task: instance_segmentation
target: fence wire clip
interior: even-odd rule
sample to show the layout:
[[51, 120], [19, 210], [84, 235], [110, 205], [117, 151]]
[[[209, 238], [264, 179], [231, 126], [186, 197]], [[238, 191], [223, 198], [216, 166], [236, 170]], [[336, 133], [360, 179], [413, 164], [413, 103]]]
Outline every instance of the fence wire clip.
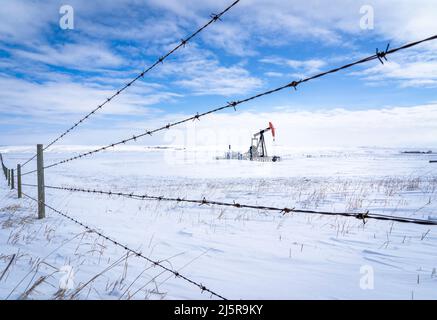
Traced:
[[187, 40], [183, 39], [181, 39], [181, 43], [182, 47], [184, 47], [185, 49], [185, 47], [188, 42]]
[[383, 58], [386, 61], [388, 61], [386, 57], [387, 53], [388, 55], [389, 46], [390, 48], [390, 43], [388, 43], [388, 44], [385, 51], [381, 51], [381, 53], [377, 47], [376, 51], [376, 55], [378, 59], [381, 63], [381, 64], [385, 65], [384, 64]]
[[197, 114], [195, 115], [193, 121], [196, 120], [200, 121], [200, 117], [199, 113], [195, 113]]

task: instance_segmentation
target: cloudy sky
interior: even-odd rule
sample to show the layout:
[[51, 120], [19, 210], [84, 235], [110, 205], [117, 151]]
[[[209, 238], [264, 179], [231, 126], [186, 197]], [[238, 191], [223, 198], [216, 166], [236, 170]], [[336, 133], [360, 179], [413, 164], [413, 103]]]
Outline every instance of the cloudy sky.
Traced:
[[[267, 90], [375, 53], [376, 48], [384, 49], [389, 42], [393, 47], [437, 34], [437, 0], [386, 0], [382, 1], [338, 0], [241, 0], [222, 20], [210, 26], [189, 44], [160, 65], [59, 143], [64, 144], [104, 144], [140, 133], [182, 118]], [[3, 0], [0, 4], [0, 145], [23, 145], [49, 142], [130, 80], [209, 19], [210, 14], [220, 12], [233, 1], [199, 0], [125, 0], [103, 1], [71, 0], [67, 1]], [[278, 129], [278, 143], [290, 146], [396, 146], [414, 147], [437, 146], [437, 43], [429, 43], [390, 56], [388, 64], [382, 65], [377, 61], [301, 85], [297, 91], [288, 90], [239, 106], [237, 113], [230, 109], [178, 129], [141, 140], [141, 144], [228, 143], [250, 140], [249, 134], [266, 126], [270, 119]], [[74, 9], [74, 30], [63, 30], [60, 26], [60, 7], [66, 3]], [[374, 29], [364, 29], [359, 25], [363, 18], [363, 5], [374, 10]]]

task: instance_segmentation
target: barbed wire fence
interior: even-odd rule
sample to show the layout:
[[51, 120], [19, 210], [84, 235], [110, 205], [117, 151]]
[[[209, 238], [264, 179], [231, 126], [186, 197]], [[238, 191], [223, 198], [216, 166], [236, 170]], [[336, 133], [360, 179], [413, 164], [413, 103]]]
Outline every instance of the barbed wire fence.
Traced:
[[[133, 79], [98, 106], [91, 111], [56, 138], [50, 142], [44, 147], [41, 145], [37, 145], [37, 153], [23, 163], [17, 165], [17, 176], [18, 198], [24, 196], [38, 203], [38, 217], [41, 218], [45, 217], [45, 209], [46, 207], [58, 214], [113, 243], [115, 245], [119, 246], [141, 258], [173, 274], [177, 277], [187, 282], [200, 288], [203, 292], [207, 292], [216, 297], [222, 299], [226, 298], [203, 285], [185, 276], [174, 270], [164, 266], [159, 261], [155, 261], [107, 236], [75, 219], [50, 206], [45, 203], [45, 197], [43, 157], [43, 152], [55, 144], [104, 107], [153, 69], [160, 64], [164, 63], [165, 60], [180, 49], [185, 47], [190, 41], [215, 22], [220, 21], [224, 15], [241, 1], [237, 0], [219, 13], [211, 13], [210, 20], [190, 35], [184, 39], [180, 40], [179, 44], [164, 55], [158, 58], [151, 66], [144, 70]], [[28, 164], [37, 157], [38, 183], [38, 200], [22, 192], [21, 173], [21, 168]], [[4, 164], [2, 155], [0, 153], [0, 158], [4, 175], [12, 189], [14, 189], [14, 169], [8, 169]]]
[[[217, 14], [214, 13], [210, 15], [210, 20], [205, 24], [198, 29], [193, 33], [184, 39], [180, 40], [179, 44], [169, 51], [164, 55], [159, 57], [153, 64], [143, 71], [117, 91], [111, 96], [107, 98], [103, 103], [99, 105], [91, 111], [65, 131], [52, 141], [45, 146], [43, 152], [63, 138], [89, 118], [100, 110], [106, 105], [108, 104], [132, 85], [136, 82], [143, 77], [157, 66], [163, 63], [169, 57], [173, 54], [180, 49], [185, 47], [190, 41], [215, 22], [220, 21], [223, 15], [224, 15], [236, 5], [241, 1], [239, 0], [234, 1], [234, 2], [221, 12]], [[22, 168], [26, 165], [38, 156], [36, 154], [22, 164]]]
[[[210, 205], [224, 207], [229, 207], [241, 209], [251, 209], [274, 212], [278, 212], [283, 214], [298, 213], [315, 214], [319, 215], [336, 216], [352, 217], [361, 220], [366, 224], [366, 220], [374, 219], [372, 220], [393, 221], [403, 223], [410, 223], [424, 225], [437, 225], [437, 221], [418, 219], [396, 216], [376, 214], [370, 213], [369, 211], [360, 213], [342, 212], [333, 212], [309, 210], [283, 207], [284, 208], [270, 206], [252, 205], [234, 202], [226, 202], [203, 199], [189, 199], [177, 197], [154, 196], [145, 194], [141, 195], [114, 191], [105, 191], [93, 189], [76, 188], [72, 187], [51, 186], [45, 185], [45, 189], [50, 189], [74, 192], [111, 196], [122, 197], [139, 200], [153, 200], [162, 201], [203, 205]], [[23, 184], [23, 186], [38, 187], [37, 185], [27, 184]]]
[[[376, 50], [375, 54], [339, 67], [302, 79], [293, 81], [279, 87], [259, 93], [244, 99], [230, 102], [223, 106], [215, 108], [157, 128], [152, 130], [147, 130], [141, 134], [135, 135], [85, 153], [44, 166], [43, 157], [44, 151], [58, 142], [123, 92], [129, 87], [158, 65], [164, 62], [167, 58], [185, 45], [209, 26], [218, 20], [241, 0], [237, 0], [218, 14], [212, 14], [209, 21], [163, 56], [98, 106], [45, 146], [38, 144], [37, 153], [23, 163], [17, 165], [17, 182], [18, 198], [24, 196], [38, 204], [38, 218], [45, 218], [45, 208], [49, 209], [74, 223], [147, 261], [158, 267], [195, 286], [217, 298], [225, 299], [223, 296], [208, 288], [202, 284], [182, 275], [177, 271], [165, 266], [160, 262], [145, 256], [140, 252], [132, 249], [116, 240], [51, 206], [45, 202], [45, 189], [51, 189], [74, 192], [124, 197], [131, 199], [140, 200], [168, 201], [201, 205], [210, 205], [240, 209], [247, 209], [260, 210], [287, 214], [298, 213], [349, 217], [359, 219], [365, 223], [369, 219], [426, 225], [437, 225], [437, 221], [416, 219], [365, 212], [358, 213], [348, 212], [332, 212], [300, 209], [296, 208], [284, 208], [246, 204], [234, 202], [226, 202], [204, 199], [190, 199], [151, 195], [118, 192], [59, 186], [49, 186], [44, 184], [44, 173], [48, 169], [86, 157], [129, 142], [136, 141], [141, 138], [169, 129], [187, 122], [197, 120], [211, 114], [227, 109], [233, 109], [237, 112], [237, 106], [250, 101], [288, 89], [296, 90], [300, 85], [355, 66], [377, 60], [382, 64], [387, 60], [387, 56], [406, 49], [437, 39], [437, 35], [401, 46], [390, 50], [389, 46], [383, 51]], [[2, 169], [9, 186], [14, 190], [14, 169], [10, 169], [5, 166], [2, 155], [0, 154]], [[37, 185], [21, 183], [21, 177], [35, 173], [37, 173]], [[32, 197], [21, 191], [23, 186], [38, 188], [38, 199]], [[21, 168], [26, 165], [37, 157], [37, 169], [21, 173]]]
[[[48, 169], [101, 152], [114, 147], [125, 144], [132, 141], [136, 141], [141, 138], [152, 135], [158, 132], [170, 129], [173, 127], [195, 120], [199, 120], [203, 117], [226, 109], [233, 108], [236, 112], [236, 107], [244, 103], [269, 95], [282, 91], [288, 88], [293, 88], [296, 90], [299, 85], [349, 68], [375, 60], [379, 60], [383, 65], [388, 55], [416, 46], [425, 42], [428, 42], [437, 39], [437, 35], [418, 41], [406, 44], [406, 45], [389, 50], [389, 45], [386, 50], [381, 52], [377, 49], [375, 54], [337, 68], [332, 69], [301, 80], [291, 82], [284, 85], [252, 96], [241, 100], [230, 102], [223, 106], [201, 113], [197, 113], [192, 116], [160, 127], [152, 130], [148, 130], [141, 134], [135, 135], [88, 152], [53, 163], [44, 167], [44, 169]], [[23, 176], [37, 172], [37, 170], [33, 170], [22, 174]]]
[[135, 250], [104, 234], [99, 231], [64, 213], [45, 203], [38, 200], [30, 196], [25, 193], [22, 194], [31, 200], [43, 205], [47, 208], [80, 226], [106, 240], [117, 246], [122, 248], [127, 251], [133, 253], [137, 257], [141, 258], [151, 263], [154, 267], [158, 267], [164, 270], [173, 274], [177, 278], [179, 278], [189, 283], [198, 287], [203, 292], [207, 292], [216, 297], [221, 299], [226, 300], [226, 298], [203, 285], [189, 278], [175, 270], [170, 268], [163, 265], [160, 261], [154, 260], [144, 255], [140, 252]]

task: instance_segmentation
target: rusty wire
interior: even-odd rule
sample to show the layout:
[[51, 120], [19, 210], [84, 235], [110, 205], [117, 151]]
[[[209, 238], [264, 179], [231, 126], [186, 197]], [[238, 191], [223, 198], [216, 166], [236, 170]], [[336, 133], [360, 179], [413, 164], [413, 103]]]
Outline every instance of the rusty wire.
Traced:
[[[332, 69], [298, 81], [293, 81], [287, 84], [277, 88], [263, 92], [245, 99], [237, 101], [229, 102], [224, 106], [213, 109], [187, 118], [173, 123], [168, 124], [153, 130], [149, 130], [141, 134], [136, 135], [91, 151], [60, 161], [44, 167], [44, 169], [47, 169], [91, 155], [128, 142], [135, 141], [140, 138], [144, 137], [148, 135], [152, 135], [157, 132], [169, 129], [175, 126], [194, 120], [200, 120], [200, 118], [205, 116], [225, 109], [232, 108], [235, 110], [238, 105], [281, 91], [288, 88], [292, 88], [296, 89], [299, 85], [330, 74], [335, 73], [353, 66], [365, 63], [370, 61], [379, 60], [383, 65], [385, 60], [387, 60], [387, 56], [396, 52], [419, 45], [419, 44], [437, 39], [437, 35], [418, 41], [414, 42], [389, 50], [389, 45], [385, 51], [380, 51], [376, 48], [376, 53], [373, 55], [337, 68]], [[36, 172], [38, 170], [34, 170], [21, 174], [26, 175]]]
[[[181, 40], [178, 45], [164, 55], [158, 58], [153, 64], [143, 71], [132, 80], [125, 85], [111, 96], [107, 98], [104, 102], [95, 108], [55, 139], [48, 144], [43, 150], [44, 151], [64, 137], [81, 124], [115, 98], [123, 92], [129, 87], [158, 65], [164, 62], [168, 57], [174, 53], [179, 49], [186, 46], [186, 44], [199, 34], [210, 25], [219, 20], [221, 21], [221, 17], [237, 4], [241, 0], [236, 0], [229, 6], [224, 10], [217, 14], [210, 14], [211, 19], [205, 24], [196, 31], [186, 38]], [[22, 168], [23, 167], [35, 158], [36, 154], [22, 164]]]

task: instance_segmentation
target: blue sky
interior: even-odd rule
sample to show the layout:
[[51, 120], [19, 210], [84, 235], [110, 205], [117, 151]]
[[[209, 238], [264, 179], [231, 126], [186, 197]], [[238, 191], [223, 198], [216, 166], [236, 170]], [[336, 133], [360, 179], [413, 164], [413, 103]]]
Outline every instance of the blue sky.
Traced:
[[[239, 4], [216, 23], [133, 86], [64, 140], [63, 144], [95, 144], [108, 143], [167, 123], [289, 82], [373, 54], [377, 47], [383, 50], [389, 41], [392, 47], [437, 34], [436, 1], [352, 1], [348, 0], [318, 1], [241, 0]], [[70, 1], [33, 1], [15, 0], [1, 2], [0, 14], [0, 145], [15, 145], [43, 143], [54, 138], [181, 40], [206, 22], [210, 14], [224, 9], [231, 1], [170, 0]], [[435, 146], [437, 111], [437, 44], [430, 43], [389, 57], [390, 62], [382, 66], [378, 61], [302, 85], [297, 91], [286, 91], [240, 106], [238, 113], [228, 111], [200, 122], [197, 135], [217, 134], [211, 141], [229, 142], [229, 136], [246, 134], [264, 126], [267, 119], [275, 119], [284, 144], [294, 145], [297, 130], [301, 135], [301, 143], [313, 145], [370, 145]], [[74, 30], [61, 30], [59, 8], [66, 3], [74, 8]], [[360, 28], [362, 5], [370, 5], [374, 11], [374, 27], [371, 31]], [[140, 143], [149, 144], [176, 141], [162, 135]], [[244, 127], [244, 133], [235, 129]]]

